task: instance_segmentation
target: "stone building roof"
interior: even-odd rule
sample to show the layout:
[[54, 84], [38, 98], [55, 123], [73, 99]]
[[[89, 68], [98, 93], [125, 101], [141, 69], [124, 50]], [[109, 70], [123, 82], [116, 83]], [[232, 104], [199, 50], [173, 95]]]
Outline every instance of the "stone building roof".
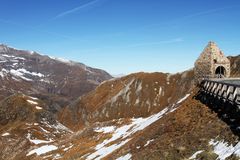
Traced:
[[228, 58], [224, 56], [224, 54], [219, 48], [215, 42], [210, 41], [201, 54], [197, 60], [196, 59], [194, 70], [195, 80], [198, 81], [204, 78], [220, 78], [229, 77], [230, 75], [230, 62]]
[[196, 62], [196, 63], [200, 61], [200, 62], [204, 62], [209, 63], [215, 62], [219, 64], [223, 64], [230, 63], [229, 59], [228, 58], [224, 56], [224, 54], [219, 48], [215, 42], [210, 41], [203, 51], [200, 56]]

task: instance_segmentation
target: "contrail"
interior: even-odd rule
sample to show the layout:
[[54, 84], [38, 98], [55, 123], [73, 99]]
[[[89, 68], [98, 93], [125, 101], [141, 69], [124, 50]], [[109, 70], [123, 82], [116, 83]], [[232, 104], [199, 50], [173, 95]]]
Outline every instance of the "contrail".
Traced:
[[91, 1], [85, 4], [83, 4], [77, 7], [66, 11], [59, 14], [55, 17], [55, 19], [65, 16], [69, 14], [71, 14], [85, 8], [90, 6], [93, 5], [99, 1], [100, 0], [94, 0], [92, 1]]

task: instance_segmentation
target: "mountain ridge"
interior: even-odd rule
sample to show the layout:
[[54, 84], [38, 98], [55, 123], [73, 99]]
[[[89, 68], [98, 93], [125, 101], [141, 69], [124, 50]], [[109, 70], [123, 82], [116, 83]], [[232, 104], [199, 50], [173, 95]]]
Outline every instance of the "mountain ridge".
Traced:
[[[198, 98], [199, 88], [194, 85], [194, 74], [192, 69], [183, 72], [174, 74], [157, 72], [151, 73], [135, 73], [121, 77], [106, 80], [98, 83], [96, 87], [90, 91], [81, 95], [77, 95], [69, 101], [69, 97], [53, 92], [50, 94], [32, 94], [33, 92], [16, 93], [8, 98], [4, 98], [0, 103], [0, 159], [10, 159], [14, 160], [19, 158], [28, 160], [51, 159], [157, 159], [197, 159], [224, 159], [235, 160], [239, 156], [238, 152], [240, 144], [238, 139], [239, 137], [229, 124], [224, 121], [224, 112], [220, 115], [212, 106], [202, 103]], [[18, 71], [26, 78], [33, 79], [33, 81], [21, 80], [21, 87], [24, 91], [24, 85], [28, 89], [32, 87], [31, 83], [35, 82], [34, 75], [37, 80], [42, 78], [37, 69], [26, 68], [24, 69], [11, 67], [14, 62], [10, 63], [10, 68], [4, 68], [11, 73], [11, 69]], [[232, 76], [238, 76], [240, 60], [238, 55], [237, 57], [230, 57], [231, 63]], [[18, 85], [16, 80], [12, 80], [12, 75], [8, 75], [7, 78], [0, 78], [0, 82], [9, 81], [9, 88], [18, 89], [13, 85]], [[0, 56], [9, 62], [17, 59], [19, 65], [24, 60], [14, 55], [14, 57]], [[53, 110], [53, 105], [59, 105], [61, 100], [69, 103], [60, 107], [57, 112]], [[240, 126], [238, 118], [229, 120]], [[47, 59], [50, 64], [54, 64], [58, 62]], [[73, 67], [70, 65], [64, 65], [65, 67]], [[223, 150], [219, 151], [220, 146]]]
[[[75, 62], [65, 62], [53, 59], [45, 55], [41, 55], [35, 52], [14, 49], [9, 47], [5, 45], [0, 45], [0, 83], [2, 86], [2, 91], [0, 97], [6, 97], [14, 93], [23, 92], [24, 94], [38, 96], [43, 98], [46, 97], [52, 101], [56, 101], [60, 107], [64, 107], [66, 105], [72, 100], [94, 89], [100, 83], [105, 80], [112, 78], [110, 74], [102, 70], [97, 69], [89, 67], [81, 63]], [[54, 109], [52, 110], [59, 110], [59, 107], [58, 107]]]

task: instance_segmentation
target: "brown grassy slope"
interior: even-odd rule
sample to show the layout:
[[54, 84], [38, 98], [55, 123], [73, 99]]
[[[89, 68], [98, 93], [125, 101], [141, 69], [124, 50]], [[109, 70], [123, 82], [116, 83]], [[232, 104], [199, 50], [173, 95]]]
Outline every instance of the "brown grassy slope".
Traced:
[[[233, 144], [238, 137], [233, 134], [228, 125], [218, 118], [218, 115], [209, 108], [197, 100], [193, 98], [189, 98], [174, 112], [167, 115], [146, 129], [145, 129], [143, 133], [134, 138], [130, 143], [117, 152], [108, 157], [109, 159], [113, 159], [130, 152], [133, 156], [133, 159], [144, 160], [148, 159], [165, 160], [169, 159], [170, 160], [175, 159], [177, 160], [189, 158], [194, 152], [201, 150], [207, 151], [202, 154], [203, 159], [212, 159], [209, 157], [216, 157], [216, 155], [210, 153], [211, 149], [208, 145], [209, 140], [217, 138], [219, 139], [223, 139]], [[149, 145], [144, 147], [148, 140], [154, 140]]]
[[0, 102], [0, 128], [1, 130], [1, 126], [8, 125], [6, 124], [18, 121], [30, 121], [28, 122], [34, 121], [38, 112], [42, 112], [41, 111], [36, 109], [35, 106], [26, 101], [29, 100], [33, 100], [29, 98], [28, 97], [21, 94], [17, 94], [9, 97]]
[[[37, 110], [34, 105], [26, 101], [29, 100], [33, 100], [23, 94], [16, 94], [5, 99], [0, 102], [0, 135], [7, 132], [11, 135], [6, 137], [0, 136], [0, 159], [17, 159], [17, 157], [20, 159], [29, 159], [22, 155], [26, 149], [30, 147], [30, 144], [28, 140], [26, 140], [25, 135], [28, 131], [28, 128], [24, 127], [26, 123], [36, 123], [40, 117], [40, 116], [44, 114], [44, 110]], [[44, 105], [41, 101], [37, 100], [34, 100], [38, 102], [38, 106], [42, 106]]]
[[[25, 160], [33, 159], [33, 156], [26, 156], [29, 151], [44, 144], [36, 144], [29, 140], [42, 140], [49, 141], [48, 145], [49, 144], [59, 139], [69, 133], [69, 132], [62, 127], [61, 126], [57, 127], [58, 123], [55, 119], [54, 115], [44, 108], [47, 108], [45, 103], [39, 99], [37, 99], [21, 94], [17, 94], [7, 98], [0, 102], [0, 160], [16, 160], [20, 159]], [[9, 134], [6, 136], [1, 136], [6, 133]], [[39, 109], [40, 106], [43, 109]]]
[[137, 73], [126, 76], [119, 79], [110, 80], [105, 82], [98, 87], [93, 91], [85, 96], [79, 98], [75, 103], [63, 110], [59, 117], [62, 123], [73, 129], [77, 129], [82, 125], [98, 121], [104, 121], [121, 118], [136, 117], [142, 117], [148, 116], [159, 111], [165, 107], [174, 104], [179, 99], [185, 96], [191, 90], [193, 83], [193, 71], [185, 71], [187, 72], [180, 73], [173, 75], [161, 73]]

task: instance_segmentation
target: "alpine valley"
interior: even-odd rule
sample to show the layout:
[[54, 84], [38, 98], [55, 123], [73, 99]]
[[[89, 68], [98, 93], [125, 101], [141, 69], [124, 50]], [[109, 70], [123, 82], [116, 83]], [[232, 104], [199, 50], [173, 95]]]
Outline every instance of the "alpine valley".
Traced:
[[[54, 159], [71, 160], [97, 160], [104, 159], [115, 160], [142, 159], [171, 160], [202, 159], [212, 160], [219, 159], [234, 160], [239, 159], [240, 153], [239, 131], [240, 123], [240, 117], [231, 112], [231, 117], [225, 114], [224, 106], [219, 105], [217, 110], [214, 105], [202, 103], [198, 87], [194, 83], [194, 74], [193, 69], [174, 74], [157, 72], [153, 73], [135, 73], [121, 77], [114, 78], [105, 71], [87, 66], [81, 63], [51, 57], [31, 51], [19, 50], [0, 44], [0, 155], [0, 160], [50, 160]], [[240, 73], [240, 56], [228, 57], [231, 62], [231, 77], [238, 77]]]

